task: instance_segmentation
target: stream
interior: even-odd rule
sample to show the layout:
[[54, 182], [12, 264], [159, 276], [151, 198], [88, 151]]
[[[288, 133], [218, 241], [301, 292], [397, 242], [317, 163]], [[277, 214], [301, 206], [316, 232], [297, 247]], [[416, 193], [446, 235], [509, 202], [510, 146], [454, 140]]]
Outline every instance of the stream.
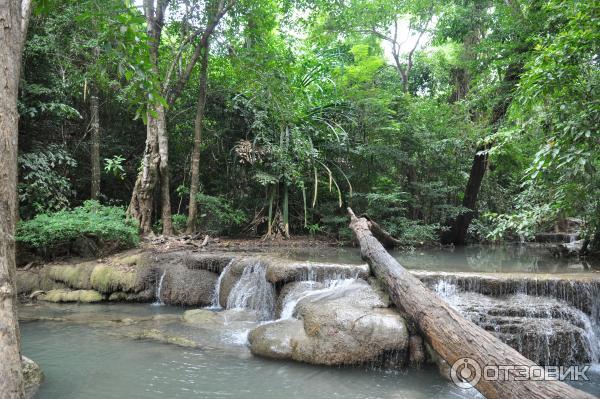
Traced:
[[[324, 367], [289, 361], [278, 361], [259, 358], [250, 353], [247, 336], [250, 329], [273, 320], [293, 318], [296, 304], [302, 300], [313, 300], [341, 293], [357, 280], [337, 278], [318, 284], [308, 281], [304, 289], [289, 296], [282, 305], [279, 316], [274, 314], [276, 294], [272, 285], [265, 280], [265, 269], [256, 265], [247, 268], [229, 295], [226, 308], [250, 310], [258, 314], [260, 321], [237, 319], [218, 324], [208, 319], [207, 323], [191, 325], [181, 318], [186, 309], [162, 304], [161, 293], [164, 271], [156, 288], [156, 303], [57, 304], [41, 302], [21, 305], [19, 309], [23, 354], [35, 360], [44, 371], [45, 379], [36, 398], [250, 398], [265, 399], [286, 397], [303, 399], [348, 398], [365, 399], [482, 398], [478, 391], [460, 389], [440, 376], [436, 367], [431, 365], [418, 369], [391, 370], [374, 367]], [[516, 246], [499, 247], [472, 247], [458, 250], [432, 249], [393, 253], [406, 268], [433, 271], [454, 271], [510, 273], [522, 272], [549, 273], [587, 273], [593, 277], [598, 274], [580, 263], [554, 259], [541, 250]], [[507, 315], [515, 316], [512, 306], [530, 303], [522, 317], [554, 317], [555, 308], [565, 309], [565, 315], [589, 332], [589, 350], [595, 363], [587, 374], [590, 380], [574, 383], [580, 389], [600, 396], [600, 368], [597, 364], [599, 347], [597, 294], [581, 291], [581, 295], [593, 295], [580, 308], [594, 305], [591, 318], [578, 309], [558, 300], [526, 295], [520, 288], [496, 299], [482, 295], [476, 290], [480, 285], [458, 281], [434, 280], [429, 286], [464, 315], [473, 319], [480, 317], [480, 306], [506, 306]], [[356, 249], [287, 249], [283, 256], [294, 260], [358, 264], [361, 259]], [[217, 316], [223, 311], [219, 304], [220, 276], [208, 312]], [[489, 319], [490, 328], [499, 331], [495, 319]], [[556, 289], [550, 284], [547, 294], [539, 290], [539, 295], [552, 294]], [[459, 292], [460, 287], [469, 287], [472, 292]], [[550, 337], [555, 333], [550, 328], [546, 335]]]
[[330, 398], [367, 399], [471, 398], [480, 397], [475, 391], [464, 391], [441, 378], [434, 367], [418, 370], [394, 371], [312, 366], [303, 363], [266, 360], [251, 355], [245, 345], [226, 331], [205, 331], [201, 348], [188, 348], [146, 340], [131, 339], [127, 336], [132, 329], [125, 323], [114, 323], [107, 321], [121, 318], [159, 315], [165, 319], [152, 322], [154, 328], [185, 329], [177, 322], [172, 324], [166, 316], [182, 314], [181, 309], [168, 306], [154, 307], [149, 304], [83, 305], [45, 305], [32, 309], [22, 309], [23, 314], [45, 318], [74, 317], [72, 321], [32, 321], [22, 323], [22, 341], [24, 353], [38, 362], [44, 371], [45, 379], [36, 398], [82, 399], [161, 398], [252, 398], [260, 399], [297, 398], [325, 399]]

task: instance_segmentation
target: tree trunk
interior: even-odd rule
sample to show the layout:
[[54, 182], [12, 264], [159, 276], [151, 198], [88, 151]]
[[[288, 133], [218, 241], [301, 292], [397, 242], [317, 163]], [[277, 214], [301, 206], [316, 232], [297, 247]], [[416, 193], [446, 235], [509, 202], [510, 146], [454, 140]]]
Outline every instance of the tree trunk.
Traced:
[[204, 43], [201, 58], [200, 78], [199, 95], [198, 99], [194, 130], [194, 140], [192, 156], [190, 194], [186, 231], [189, 235], [195, 231], [197, 218], [197, 203], [196, 198], [199, 188], [199, 168], [202, 139], [203, 122], [205, 111], [207, 86], [209, 53], [209, 42], [207, 38]]
[[156, 104], [157, 120], [157, 133], [159, 157], [159, 170], [161, 193], [161, 209], [162, 231], [163, 235], [173, 235], [172, 219], [171, 214], [170, 188], [169, 159], [168, 134], [166, 126], [166, 114], [164, 106], [161, 104]]
[[[154, 207], [154, 190], [160, 178], [159, 167], [163, 153], [168, 150], [168, 139], [166, 142], [166, 128], [164, 107], [154, 101], [149, 101], [147, 115], [147, 134], [142, 163], [142, 170], [138, 175], [127, 212], [139, 221], [140, 234], [145, 235], [152, 233], [152, 211]], [[159, 50], [164, 14], [169, 0], [158, 0], [157, 4], [152, 0], [144, 0], [143, 5], [147, 28], [148, 44], [153, 73], [159, 75]], [[163, 141], [162, 152], [159, 152], [159, 140]], [[168, 188], [168, 177], [167, 179], [167, 190]]]
[[30, 7], [30, 1], [6, 0], [1, 3], [0, 12], [0, 163], [0, 396], [4, 399], [19, 399], [24, 397], [23, 380], [20, 350], [20, 335], [17, 316], [15, 278], [16, 273], [15, 252], [15, 228], [17, 217], [17, 163], [18, 141], [18, 116], [17, 103], [23, 45], [25, 40]]
[[487, 147], [478, 148], [473, 160], [471, 169], [462, 202], [462, 206], [469, 209], [469, 210], [457, 216], [448, 232], [442, 236], [442, 241], [444, 244], [465, 245], [469, 226], [475, 214], [477, 199], [487, 167], [488, 159]]
[[[482, 371], [485, 366], [535, 366], [533, 362], [526, 358], [491, 334], [464, 318], [399, 264], [383, 247], [371, 233], [369, 220], [362, 218], [357, 218], [349, 207], [348, 209], [351, 219], [350, 226], [360, 244], [362, 257], [368, 262], [375, 275], [384, 282], [395, 305], [413, 319], [420, 332], [433, 349], [450, 365], [463, 364], [464, 359], [468, 359], [468, 363], [472, 369]], [[474, 384], [475, 388], [487, 398], [493, 399], [498, 398], [591, 398], [594, 397], [559, 381], [530, 379], [515, 381], [520, 375], [517, 370], [508, 371], [509, 377], [500, 382], [481, 378]]]
[[285, 238], [289, 238], [290, 235], [289, 230], [289, 187], [284, 182], [284, 188], [283, 186], [284, 191], [283, 202], [283, 233]]
[[[465, 245], [469, 226], [476, 213], [476, 207], [477, 199], [487, 167], [489, 144], [478, 147], [474, 157], [462, 204], [466, 208], [470, 210], [458, 216], [451, 224], [450, 230], [442, 235], [442, 243], [446, 244]], [[492, 113], [491, 124], [492, 132], [497, 132], [512, 100], [512, 92], [518, 82], [523, 66], [522, 61], [509, 65], [500, 88], [500, 100], [493, 108]]]
[[100, 192], [101, 169], [100, 162], [100, 137], [99, 114], [99, 106], [98, 89], [96, 85], [92, 83], [91, 88], [90, 104], [91, 122], [91, 148], [90, 152], [91, 156], [91, 200], [97, 200]]
[[140, 234], [147, 235], [152, 232], [152, 219], [153, 199], [154, 189], [158, 180], [158, 166], [160, 162], [160, 156], [158, 152], [158, 144], [157, 121], [148, 111], [147, 120], [147, 134], [145, 148], [142, 163], [142, 169], [137, 178], [128, 209], [128, 213], [133, 217], [139, 221]]

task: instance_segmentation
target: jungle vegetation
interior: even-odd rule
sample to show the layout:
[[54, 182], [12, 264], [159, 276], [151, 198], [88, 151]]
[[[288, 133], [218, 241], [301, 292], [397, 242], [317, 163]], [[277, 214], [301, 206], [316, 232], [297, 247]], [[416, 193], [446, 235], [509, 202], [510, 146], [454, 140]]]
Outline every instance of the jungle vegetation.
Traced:
[[581, 218], [590, 248], [600, 248], [600, 120], [599, 85], [600, 6], [596, 1], [522, 0], [341, 0], [143, 0], [41, 1], [33, 11], [24, 48], [19, 94], [18, 187], [19, 215], [18, 240], [52, 240], [50, 236], [72, 234], [76, 219], [95, 210], [112, 217], [109, 222], [126, 242], [133, 243], [130, 224], [135, 221], [141, 234], [205, 233], [215, 235], [278, 237], [307, 234], [327, 236], [343, 241], [349, 239], [345, 206], [365, 213], [406, 244], [493, 241], [531, 235], [566, 217]]

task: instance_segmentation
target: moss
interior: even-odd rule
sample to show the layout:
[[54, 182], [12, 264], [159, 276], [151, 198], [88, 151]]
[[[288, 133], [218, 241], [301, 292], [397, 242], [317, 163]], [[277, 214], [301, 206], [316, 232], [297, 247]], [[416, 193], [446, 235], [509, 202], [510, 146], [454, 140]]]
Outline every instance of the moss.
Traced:
[[114, 292], [109, 296], [108, 300], [118, 302], [127, 301], [129, 295], [123, 292], [119, 291], [118, 292]]
[[45, 291], [56, 289], [65, 288], [63, 283], [55, 281], [49, 277], [47, 272], [44, 269], [40, 271], [33, 271], [17, 270], [17, 291], [19, 295], [26, 295], [38, 290]]
[[131, 255], [116, 259], [116, 262], [124, 265], [131, 266], [135, 266], [141, 264], [141, 255], [139, 254], [133, 254], [135, 255]]
[[25, 271], [18, 270], [16, 276], [16, 285], [18, 294], [28, 294], [36, 290], [40, 290], [40, 276], [36, 273]]
[[93, 265], [85, 263], [84, 264], [72, 265], [53, 265], [48, 268], [48, 276], [52, 279], [64, 283], [71, 288], [78, 289], [88, 289], [92, 288], [90, 284], [90, 275], [93, 269]]
[[82, 302], [86, 303], [99, 302], [104, 300], [104, 297], [98, 292], [94, 290], [74, 290], [74, 291], [62, 289], [48, 291], [45, 295], [40, 296], [39, 299], [50, 302]]
[[123, 270], [112, 266], [104, 265], [97, 265], [91, 274], [90, 279], [91, 287], [102, 293], [110, 293], [118, 291], [134, 291], [136, 279], [135, 272], [130, 270]]

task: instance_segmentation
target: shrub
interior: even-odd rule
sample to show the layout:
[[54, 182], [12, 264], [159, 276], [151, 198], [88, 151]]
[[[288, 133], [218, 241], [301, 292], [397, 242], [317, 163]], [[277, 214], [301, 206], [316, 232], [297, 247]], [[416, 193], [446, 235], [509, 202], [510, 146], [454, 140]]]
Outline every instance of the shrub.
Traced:
[[239, 226], [247, 220], [246, 214], [241, 210], [233, 208], [230, 202], [223, 198], [207, 195], [199, 192], [196, 197], [200, 210], [199, 218], [201, 227], [208, 232], [219, 233], [227, 233], [231, 228]]
[[60, 247], [69, 252], [78, 239], [84, 238], [91, 239], [97, 246], [108, 242], [116, 249], [128, 248], [137, 245], [139, 241], [137, 222], [127, 217], [124, 209], [119, 207], [104, 206], [95, 201], [86, 201], [83, 206], [68, 210], [59, 211], [54, 213], [40, 214], [31, 220], [18, 222], [16, 237], [16, 242], [40, 253], [53, 255]]
[[20, 181], [18, 188], [18, 193], [21, 216], [30, 217], [36, 213], [55, 212], [67, 208], [69, 204], [69, 199], [75, 195], [72, 186], [67, 176], [68, 172], [77, 166], [75, 159], [61, 146], [52, 145], [45, 149], [19, 155]]

